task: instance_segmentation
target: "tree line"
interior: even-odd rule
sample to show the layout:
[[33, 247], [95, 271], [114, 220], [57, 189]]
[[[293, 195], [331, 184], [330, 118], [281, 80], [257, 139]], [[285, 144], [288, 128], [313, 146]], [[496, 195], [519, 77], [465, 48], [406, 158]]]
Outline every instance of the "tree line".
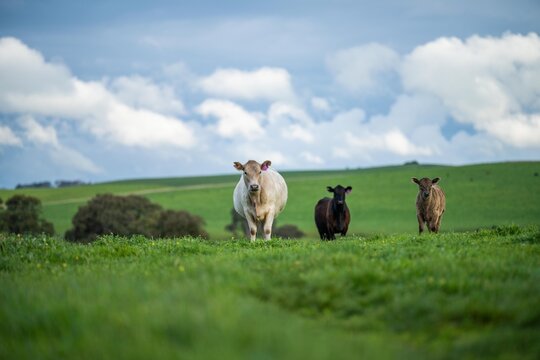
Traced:
[[55, 180], [54, 184], [49, 181], [36, 182], [25, 184], [17, 184], [14, 189], [35, 188], [51, 188], [55, 187], [60, 188], [74, 186], [87, 185], [91, 183], [84, 182], [80, 180]]
[[[72, 228], [64, 233], [64, 238], [69, 242], [90, 243], [101, 235], [113, 234], [121, 236], [142, 235], [152, 238], [164, 238], [189, 236], [205, 238], [210, 238], [204, 227], [205, 223], [203, 218], [183, 210], [176, 210], [164, 209], [158, 204], [153, 203], [145, 197], [135, 195], [121, 196], [110, 194], [99, 194], [78, 209], [72, 220]], [[42, 210], [41, 201], [36, 197], [18, 194], [8, 199], [4, 204], [0, 198], [0, 232], [16, 234], [40, 234], [53, 235], [55, 232], [53, 224], [42, 217]], [[241, 237], [246, 235], [245, 219], [241, 218], [233, 209], [231, 213], [231, 223], [225, 227], [234, 236]], [[280, 227], [275, 227], [273, 232], [277, 236], [285, 238], [298, 238], [305, 236], [295, 225], [284, 225]]]
[[[117, 196], [110, 194], [100, 194], [91, 199], [87, 204], [80, 207], [72, 219], [72, 228], [65, 233], [64, 238], [70, 242], [88, 243], [94, 241], [98, 236], [108, 234], [127, 236], [138, 234], [153, 238], [191, 236], [208, 238], [208, 234], [204, 229], [204, 220], [200, 217], [183, 210], [176, 211], [163, 209], [160, 205], [152, 203], [144, 197], [132, 195], [128, 196]], [[53, 224], [41, 217], [41, 201], [35, 197], [18, 194], [8, 199], [4, 205], [0, 198], [0, 232], [19, 234], [42, 234], [51, 235], [55, 233]]]

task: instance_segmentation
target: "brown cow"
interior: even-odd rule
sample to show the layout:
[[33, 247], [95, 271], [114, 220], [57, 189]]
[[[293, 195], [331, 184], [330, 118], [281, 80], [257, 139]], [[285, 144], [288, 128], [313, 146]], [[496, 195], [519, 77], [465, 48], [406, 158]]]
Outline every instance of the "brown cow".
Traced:
[[437, 177], [433, 179], [426, 178], [418, 179], [414, 177], [410, 179], [419, 186], [419, 190], [416, 201], [417, 217], [420, 235], [424, 229], [424, 224], [427, 224], [428, 230], [435, 233], [439, 231], [442, 216], [445, 211], [445, 195], [441, 188], [437, 184], [441, 178]]
[[315, 207], [315, 222], [319, 233], [322, 240], [335, 240], [335, 233], [341, 233], [342, 236], [346, 235], [350, 221], [350, 213], [344, 197], [352, 191], [352, 187], [348, 186], [345, 188], [339, 185], [334, 188], [328, 186], [326, 189], [334, 194], [333, 199], [325, 198], [319, 200]]

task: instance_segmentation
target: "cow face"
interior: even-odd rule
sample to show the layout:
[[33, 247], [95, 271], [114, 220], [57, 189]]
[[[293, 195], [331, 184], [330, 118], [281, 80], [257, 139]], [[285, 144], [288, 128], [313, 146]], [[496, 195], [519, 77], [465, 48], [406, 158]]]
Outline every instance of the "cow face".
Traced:
[[414, 177], [410, 179], [419, 186], [419, 190], [421, 195], [423, 199], [428, 199], [431, 194], [432, 188], [433, 185], [437, 183], [437, 182], [441, 179], [437, 177], [433, 179], [425, 178], [423, 178], [419, 180]]
[[267, 160], [260, 164], [253, 160], [249, 160], [246, 164], [242, 165], [241, 163], [237, 162], [234, 163], [234, 167], [238, 170], [243, 172], [243, 179], [247, 187], [250, 192], [255, 193], [260, 190], [260, 179], [262, 172], [267, 170], [271, 166], [271, 161]]
[[347, 186], [346, 188], [340, 185], [339, 185], [334, 188], [330, 186], [326, 187], [328, 191], [334, 194], [334, 200], [337, 205], [343, 205], [345, 202], [345, 196], [349, 194], [352, 190], [352, 186]]

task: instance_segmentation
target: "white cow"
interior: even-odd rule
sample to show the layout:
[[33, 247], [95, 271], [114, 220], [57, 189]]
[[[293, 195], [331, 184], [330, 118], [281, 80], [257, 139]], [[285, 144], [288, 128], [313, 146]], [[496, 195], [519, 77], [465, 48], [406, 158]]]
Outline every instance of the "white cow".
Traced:
[[250, 232], [250, 238], [252, 242], [256, 239], [257, 223], [260, 222], [264, 224], [264, 239], [268, 241], [271, 237], [272, 224], [274, 219], [284, 208], [287, 201], [288, 192], [286, 183], [282, 176], [276, 171], [270, 169], [271, 161], [267, 160], [260, 164], [253, 160], [249, 160], [245, 165], [235, 161], [234, 167], [243, 173], [234, 191], [233, 197], [234, 207], [237, 213], [247, 220]]

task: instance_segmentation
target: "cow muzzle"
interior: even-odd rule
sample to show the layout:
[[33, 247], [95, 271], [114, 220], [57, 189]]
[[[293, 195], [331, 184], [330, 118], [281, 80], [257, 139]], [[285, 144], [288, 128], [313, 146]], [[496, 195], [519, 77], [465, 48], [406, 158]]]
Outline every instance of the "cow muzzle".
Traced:
[[249, 190], [252, 192], [256, 192], [259, 191], [259, 185], [255, 184], [253, 184], [249, 186]]

